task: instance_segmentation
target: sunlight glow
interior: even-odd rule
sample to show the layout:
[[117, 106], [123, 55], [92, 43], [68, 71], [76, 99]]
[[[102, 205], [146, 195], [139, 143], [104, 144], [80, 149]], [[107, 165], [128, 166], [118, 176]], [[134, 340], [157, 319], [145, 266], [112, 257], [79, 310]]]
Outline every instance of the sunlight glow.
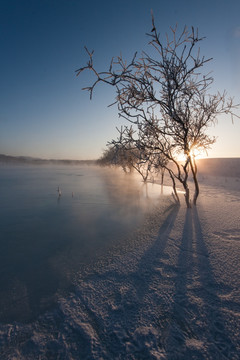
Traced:
[[[207, 152], [206, 150], [202, 150], [195, 148], [193, 148], [190, 152], [190, 156], [196, 159], [198, 159], [207, 158], [208, 156]], [[177, 155], [177, 161], [182, 162], [183, 162], [187, 159], [187, 155], [182, 153], [181, 153]]]

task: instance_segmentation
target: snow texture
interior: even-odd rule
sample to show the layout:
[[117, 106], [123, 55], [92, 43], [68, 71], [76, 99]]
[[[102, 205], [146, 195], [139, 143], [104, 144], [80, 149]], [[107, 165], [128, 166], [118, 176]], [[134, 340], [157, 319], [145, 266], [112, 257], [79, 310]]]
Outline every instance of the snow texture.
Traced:
[[144, 359], [214, 359], [239, 359], [240, 349], [240, 284], [239, 269], [240, 247], [240, 183], [238, 178], [212, 178], [205, 175], [202, 179], [201, 194], [197, 208], [187, 210], [184, 205], [176, 206], [170, 202], [163, 210], [160, 205], [155, 211], [129, 239], [129, 244], [107, 255], [95, 266], [76, 276], [74, 283], [74, 290], [67, 298], [61, 297], [56, 308], [42, 315], [34, 322], [27, 324], [19, 323], [0, 325], [0, 359], [55, 359], [99, 359], [139, 360]]

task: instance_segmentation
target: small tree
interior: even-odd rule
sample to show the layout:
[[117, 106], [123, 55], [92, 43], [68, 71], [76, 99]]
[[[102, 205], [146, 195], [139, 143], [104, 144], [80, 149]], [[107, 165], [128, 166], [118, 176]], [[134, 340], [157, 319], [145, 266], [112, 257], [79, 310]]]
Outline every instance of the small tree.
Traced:
[[113, 166], [122, 167], [123, 171], [127, 173], [132, 171], [132, 161], [133, 163], [132, 154], [129, 152], [125, 151], [123, 147], [117, 147], [110, 144], [109, 145], [108, 149], [105, 149], [102, 155], [97, 161], [98, 164], [102, 166]]
[[[175, 177], [183, 184], [183, 180], [181, 176], [180, 166], [176, 163], [178, 167], [178, 172], [174, 174], [172, 167], [173, 166], [169, 166], [169, 162], [173, 157], [172, 153], [173, 147], [169, 141], [166, 141], [158, 136], [157, 133], [152, 126], [149, 126], [149, 123], [145, 123], [144, 126], [139, 127], [138, 132], [126, 126], [119, 131], [120, 135], [116, 142], [114, 139], [111, 143], [114, 147], [118, 147], [119, 145], [136, 150], [137, 149], [139, 154], [143, 154], [140, 158], [144, 157], [147, 159], [148, 167], [148, 173], [161, 172], [161, 184], [163, 184], [164, 173], [166, 169], [167, 170], [172, 180], [173, 187], [175, 199], [179, 204], [179, 198], [177, 193], [176, 186]], [[135, 164], [135, 169], [138, 170], [136, 166]]]
[[105, 149], [103, 152], [102, 156], [97, 160], [97, 164], [101, 166], [106, 166], [117, 165], [117, 159], [116, 152], [112, 146], [111, 148]]
[[138, 145], [141, 144], [134, 137], [134, 132], [132, 128], [125, 127], [118, 130], [119, 136], [116, 140], [112, 140], [109, 144], [111, 147], [112, 145], [116, 152], [120, 154], [123, 153], [128, 160], [129, 166], [137, 171], [141, 175], [144, 182], [148, 181], [148, 178], [152, 171], [152, 155], [150, 151], [146, 148]]
[[144, 182], [146, 182], [152, 169], [151, 155], [148, 151], [143, 151], [136, 147], [132, 141], [130, 143], [128, 138], [123, 136], [124, 131], [121, 129], [119, 138], [116, 140], [112, 140], [108, 145], [108, 149], [104, 151], [103, 155], [101, 157], [97, 162], [103, 166], [112, 166], [112, 165], [120, 167], [126, 172], [130, 172], [134, 169], [141, 175]]
[[[143, 51], [140, 57], [135, 54], [132, 60], [128, 63], [121, 56], [112, 59], [109, 69], [103, 72], [97, 71], [93, 63], [93, 51], [89, 52], [86, 48], [89, 58], [87, 65], [77, 70], [77, 75], [86, 70], [92, 71], [96, 77], [95, 83], [83, 90], [88, 90], [91, 98], [96, 85], [101, 82], [108, 84], [116, 88], [116, 102], [120, 116], [129, 121], [140, 133], [142, 146], [153, 152], [157, 152], [164, 155], [174, 166], [174, 168], [166, 167], [172, 178], [180, 181], [185, 191], [185, 198], [187, 206], [191, 206], [190, 190], [188, 184], [189, 174], [193, 176], [195, 190], [192, 203], [196, 204], [199, 193], [199, 187], [197, 177], [197, 167], [194, 154], [196, 150], [205, 151], [217, 140], [207, 134], [208, 127], [216, 124], [218, 114], [229, 114], [235, 117], [234, 110], [237, 106], [233, 104], [233, 98], [227, 99], [226, 93], [210, 95], [208, 92], [213, 81], [211, 76], [200, 72], [204, 65], [211, 60], [201, 56], [198, 44], [203, 40], [193, 28], [189, 31], [186, 26], [178, 35], [177, 28], [171, 30], [170, 34], [163, 38], [157, 32], [153, 16], [152, 17], [152, 31], [148, 36], [150, 40], [149, 44], [153, 51], [149, 54]], [[185, 156], [184, 164], [180, 164], [178, 158], [179, 154]], [[145, 143], [142, 142], [145, 136]]]
[[152, 147], [146, 146], [146, 139], [143, 140], [143, 136], [140, 130], [136, 136], [136, 131], [133, 130], [132, 125], [130, 128], [126, 126], [123, 128], [122, 126], [119, 132], [119, 136], [116, 140], [112, 140], [109, 144], [118, 150], [116, 151], [123, 150], [127, 153], [131, 163], [132, 168], [134, 168], [142, 177], [145, 183], [149, 177], [153, 178], [157, 174], [161, 173], [161, 185], [163, 182], [165, 167], [168, 162], [167, 158], [161, 153], [157, 151], [158, 150], [153, 151]]

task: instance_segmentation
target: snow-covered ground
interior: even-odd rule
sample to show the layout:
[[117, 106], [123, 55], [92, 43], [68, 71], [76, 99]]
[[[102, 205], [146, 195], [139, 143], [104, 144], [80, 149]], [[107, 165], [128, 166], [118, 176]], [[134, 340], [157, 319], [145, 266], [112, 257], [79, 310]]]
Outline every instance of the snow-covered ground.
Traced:
[[183, 200], [181, 206], [176, 206], [171, 200], [162, 208], [160, 203], [153, 213], [147, 217], [144, 223], [130, 237], [123, 247], [107, 255], [93, 267], [75, 277], [74, 289], [68, 297], [59, 299], [58, 307], [42, 315], [34, 323], [0, 325], [0, 359], [57, 359], [110, 359], [138, 360], [143, 359], [223, 359], [236, 360], [240, 358], [240, 272], [239, 268], [240, 250], [240, 178], [219, 177], [200, 174], [201, 184], [201, 195], [196, 209], [186, 210]]

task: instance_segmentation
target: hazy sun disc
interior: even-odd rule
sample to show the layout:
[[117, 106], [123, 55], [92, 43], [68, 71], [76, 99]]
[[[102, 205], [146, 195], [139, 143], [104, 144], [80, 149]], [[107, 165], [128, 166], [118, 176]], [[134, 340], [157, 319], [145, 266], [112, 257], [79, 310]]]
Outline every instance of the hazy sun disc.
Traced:
[[[205, 150], [193, 149], [195, 150], [191, 150], [190, 155], [190, 156], [195, 158], [196, 159], [206, 158], [207, 156], [207, 152]], [[182, 162], [186, 161], [187, 157], [187, 155], [183, 153], [181, 153], [177, 155], [177, 161]]]

